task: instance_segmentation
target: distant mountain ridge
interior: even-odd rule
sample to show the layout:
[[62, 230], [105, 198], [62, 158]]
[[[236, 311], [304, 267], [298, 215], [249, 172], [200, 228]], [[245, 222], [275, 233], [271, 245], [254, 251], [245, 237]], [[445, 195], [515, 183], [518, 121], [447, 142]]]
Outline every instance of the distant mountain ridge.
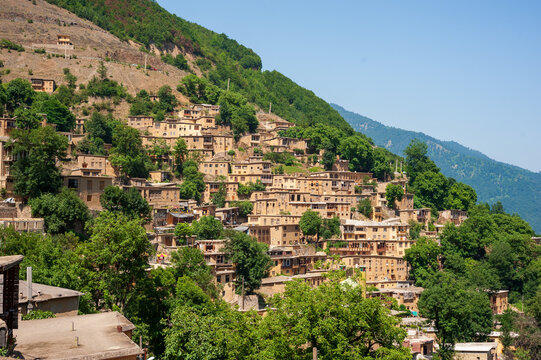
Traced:
[[442, 173], [474, 187], [478, 195], [478, 201], [492, 203], [500, 200], [507, 212], [516, 213], [529, 222], [537, 233], [541, 233], [541, 173], [535, 173], [519, 167], [494, 160], [479, 151], [468, 148], [454, 141], [442, 141], [420, 132], [415, 132], [387, 126], [364, 116], [351, 112], [336, 104], [331, 104], [354, 129], [362, 132], [373, 139], [374, 143], [385, 148], [394, 153], [401, 155], [412, 139], [416, 138], [428, 144], [429, 155], [441, 169]]

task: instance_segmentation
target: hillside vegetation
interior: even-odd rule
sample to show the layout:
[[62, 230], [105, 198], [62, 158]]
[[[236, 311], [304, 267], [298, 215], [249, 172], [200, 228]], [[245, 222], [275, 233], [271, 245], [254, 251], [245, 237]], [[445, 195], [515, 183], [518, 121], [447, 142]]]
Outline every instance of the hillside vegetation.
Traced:
[[297, 124], [310, 125], [317, 123], [329, 124], [339, 129], [348, 135], [353, 132], [348, 123], [328, 104], [310, 91], [301, 87], [277, 71], [261, 71], [262, 65], [260, 57], [251, 50], [230, 39], [224, 34], [219, 34], [171, 14], [151, 0], [112, 1], [94, 0], [47, 0], [48, 2], [62, 7], [92, 22], [124, 40], [132, 40], [142, 44], [147, 49], [156, 48], [165, 53], [177, 48], [185, 55], [189, 54], [197, 58], [196, 63], [199, 68], [212, 83], [223, 89], [227, 88], [228, 81], [230, 89], [241, 94], [249, 101], [264, 109], [268, 108], [271, 102], [274, 113]]
[[467, 184], [475, 188], [480, 202], [494, 203], [500, 201], [508, 212], [517, 213], [531, 224], [537, 233], [541, 232], [541, 181], [541, 174], [532, 172], [515, 166], [496, 161], [477, 151], [465, 147], [455, 142], [438, 140], [425, 134], [387, 126], [363, 116], [346, 110], [338, 105], [331, 105], [346, 119], [355, 130], [360, 131], [371, 137], [376, 144], [383, 147], [396, 154], [402, 154], [411, 141], [416, 138], [428, 145], [428, 155], [437, 165], [445, 175]]

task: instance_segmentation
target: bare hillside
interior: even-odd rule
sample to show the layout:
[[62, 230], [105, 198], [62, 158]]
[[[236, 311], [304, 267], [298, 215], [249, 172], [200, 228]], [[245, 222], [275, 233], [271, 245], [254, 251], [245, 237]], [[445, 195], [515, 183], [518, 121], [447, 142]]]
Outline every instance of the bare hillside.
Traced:
[[[68, 68], [77, 77], [79, 83], [85, 83], [95, 74], [99, 61], [107, 59], [107, 67], [111, 78], [123, 84], [132, 95], [143, 89], [155, 93], [161, 85], [169, 85], [174, 89], [178, 83], [187, 73], [162, 62], [158, 56], [140, 51], [138, 44], [125, 42], [89, 22], [65, 10], [41, 0], [36, 0], [35, 5], [29, 0], [2, 0], [2, 8], [0, 12], [0, 38], [4, 38], [24, 46], [27, 51], [20, 53], [13, 51], [1, 50], [0, 56], [4, 63], [4, 69], [10, 69], [9, 74], [3, 76], [4, 82], [19, 77], [24, 78], [37, 77], [54, 79], [59, 85], [63, 83], [63, 68]], [[43, 44], [56, 44], [58, 34], [69, 35], [75, 48], [69, 51], [76, 59], [55, 58], [53, 53], [64, 54], [64, 50], [60, 49], [47, 48], [48, 54], [35, 54], [32, 48], [41, 48]], [[146, 75], [142, 68], [146, 58], [147, 63], [156, 70], [149, 70]], [[181, 102], [188, 102], [183, 96], [175, 91]]]

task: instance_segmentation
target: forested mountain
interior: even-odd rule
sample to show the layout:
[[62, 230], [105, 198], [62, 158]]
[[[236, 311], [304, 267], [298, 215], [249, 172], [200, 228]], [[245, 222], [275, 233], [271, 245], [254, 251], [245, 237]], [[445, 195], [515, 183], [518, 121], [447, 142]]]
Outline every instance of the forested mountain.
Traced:
[[336, 104], [331, 104], [356, 131], [360, 131], [372, 138], [376, 144], [383, 147], [396, 154], [402, 154], [412, 139], [416, 138], [428, 144], [428, 155], [441, 169], [442, 173], [474, 187], [478, 195], [478, 201], [492, 203], [501, 201], [508, 213], [517, 213], [528, 221], [537, 233], [541, 233], [541, 174], [532, 172], [518, 167], [493, 160], [478, 151], [470, 149], [453, 141], [442, 141], [422, 133], [386, 126], [378, 122], [358, 114], [351, 112]]
[[251, 50], [230, 39], [224, 34], [219, 34], [169, 13], [154, 1], [148, 0], [132, 0], [128, 1], [114, 0], [107, 1], [99, 0], [47, 0], [48, 2], [64, 8], [81, 17], [89, 20], [123, 40], [131, 40], [143, 45], [141, 49], [147, 51], [156, 48], [164, 54], [175, 49], [196, 58], [195, 64], [212, 83], [223, 89], [229, 88], [241, 94], [249, 101], [264, 109], [268, 109], [270, 103], [275, 114], [298, 124], [311, 125], [315, 123], [322, 123], [333, 126], [349, 134], [353, 132], [348, 123], [327, 103], [312, 92], [296, 84], [291, 80], [277, 71], [261, 71], [262, 65], [260, 57]]

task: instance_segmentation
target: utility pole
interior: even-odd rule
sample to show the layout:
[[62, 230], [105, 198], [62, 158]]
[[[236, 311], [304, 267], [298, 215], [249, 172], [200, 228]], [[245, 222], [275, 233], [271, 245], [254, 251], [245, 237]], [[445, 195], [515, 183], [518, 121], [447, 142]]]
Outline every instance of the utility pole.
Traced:
[[229, 91], [230, 83], [230, 78], [228, 78], [227, 87], [227, 91]]
[[272, 102], [270, 102], [269, 107], [269, 114], [271, 114], [272, 106]]
[[28, 302], [27, 307], [27, 311], [29, 312], [33, 310], [33, 306], [32, 301], [33, 301], [32, 288], [32, 267], [27, 267], [27, 300]]
[[244, 312], [245, 300], [245, 292], [244, 294], [245, 288], [245, 278], [243, 275], [242, 284], [242, 309]]
[[317, 360], [318, 358], [318, 352], [317, 347], [313, 347], [313, 360]]
[[145, 54], [145, 58], [144, 69], [145, 74], [147, 71], [147, 54]]

